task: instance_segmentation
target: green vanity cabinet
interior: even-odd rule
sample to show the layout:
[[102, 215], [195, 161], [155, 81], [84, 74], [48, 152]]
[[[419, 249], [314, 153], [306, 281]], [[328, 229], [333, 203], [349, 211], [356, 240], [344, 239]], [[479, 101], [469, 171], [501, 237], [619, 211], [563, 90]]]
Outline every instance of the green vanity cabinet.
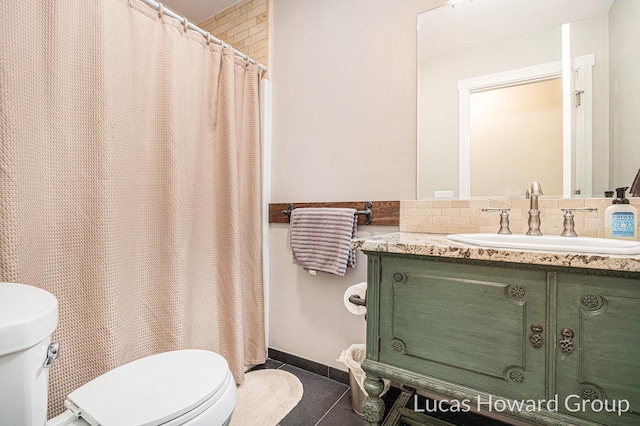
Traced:
[[[555, 369], [556, 392], [560, 401], [565, 401], [558, 409], [605, 424], [640, 425], [640, 279], [581, 274], [557, 273], [557, 294], [556, 325], [558, 334]], [[617, 411], [624, 408], [628, 401], [630, 412], [611, 421], [612, 415], [605, 410]], [[594, 406], [589, 403], [582, 406], [582, 400], [594, 400]], [[603, 407], [600, 401], [604, 401], [607, 405]]]
[[540, 327], [539, 337], [542, 342], [548, 340], [545, 328], [547, 290], [545, 272], [495, 268], [459, 263], [453, 267], [448, 263], [408, 258], [386, 256], [381, 259], [380, 302], [379, 318], [381, 343], [378, 356], [380, 361], [419, 371], [428, 371], [431, 376], [487, 391], [493, 394], [517, 398], [545, 398], [545, 351], [541, 344], [532, 344], [529, 340], [532, 325]]
[[[382, 390], [380, 378], [388, 378], [411, 388], [417, 388], [448, 401], [464, 401], [467, 411], [491, 411], [526, 422], [554, 425], [640, 425], [640, 395], [640, 273], [621, 274], [613, 272], [541, 266], [365, 251], [368, 257], [367, 328], [367, 359], [362, 363], [367, 375], [364, 386], [372, 397], [365, 401], [363, 411], [372, 425], [378, 424], [382, 415], [382, 401], [374, 396]], [[405, 414], [392, 413], [385, 424], [401, 418], [412, 424], [432, 424], [433, 419], [409, 413], [407, 408], [393, 406]], [[511, 409], [505, 401], [529, 403], [535, 400], [538, 405], [527, 409]], [[622, 414], [605, 412], [604, 400], [608, 409], [630, 411]]]

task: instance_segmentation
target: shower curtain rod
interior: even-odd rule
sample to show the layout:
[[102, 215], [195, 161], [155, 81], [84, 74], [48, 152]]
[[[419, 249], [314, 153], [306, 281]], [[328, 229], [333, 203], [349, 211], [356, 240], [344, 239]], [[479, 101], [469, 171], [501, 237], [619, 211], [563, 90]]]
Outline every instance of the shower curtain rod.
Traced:
[[173, 11], [160, 3], [153, 0], [140, 0], [160, 12], [162, 9], [162, 13], [166, 15], [174, 18], [184, 25], [186, 23], [188, 28], [201, 34], [206, 40], [210, 40], [224, 47], [231, 48], [235, 55], [253, 64], [255, 64], [263, 71], [268, 70], [265, 66], [255, 61], [245, 54], [237, 50], [230, 45], [225, 43], [197, 26], [189, 22], [183, 17], [177, 14]]

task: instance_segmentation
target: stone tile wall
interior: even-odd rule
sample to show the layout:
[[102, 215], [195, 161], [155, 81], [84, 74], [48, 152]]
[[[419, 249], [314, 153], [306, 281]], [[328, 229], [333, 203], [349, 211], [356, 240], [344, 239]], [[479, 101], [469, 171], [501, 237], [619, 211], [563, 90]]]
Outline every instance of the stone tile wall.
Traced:
[[270, 5], [270, 0], [243, 0], [203, 22], [198, 24], [199, 27], [260, 63], [268, 67], [269, 57]]
[[[529, 200], [525, 199], [508, 200], [504, 199], [474, 199], [470, 200], [419, 200], [401, 201], [400, 216], [400, 231], [424, 233], [493, 233], [500, 229], [500, 212], [483, 212], [482, 208], [509, 208], [510, 230], [515, 234], [527, 233], [528, 225]], [[563, 214], [560, 208], [583, 207], [594, 207], [598, 210], [594, 212], [574, 212], [575, 229], [579, 236], [604, 237], [604, 218], [605, 210], [612, 202], [612, 198], [560, 199], [551, 199], [540, 197], [539, 203], [542, 233], [546, 235], [560, 235], [563, 230]], [[630, 198], [630, 203], [640, 210], [640, 198]]]

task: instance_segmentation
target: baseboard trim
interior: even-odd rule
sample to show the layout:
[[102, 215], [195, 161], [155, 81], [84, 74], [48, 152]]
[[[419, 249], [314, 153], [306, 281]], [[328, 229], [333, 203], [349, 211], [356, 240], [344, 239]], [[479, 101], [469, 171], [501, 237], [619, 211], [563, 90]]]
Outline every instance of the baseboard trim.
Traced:
[[349, 380], [348, 373], [330, 366], [313, 361], [284, 352], [269, 347], [268, 352], [268, 358], [277, 361], [297, 367], [344, 384], [349, 385]]

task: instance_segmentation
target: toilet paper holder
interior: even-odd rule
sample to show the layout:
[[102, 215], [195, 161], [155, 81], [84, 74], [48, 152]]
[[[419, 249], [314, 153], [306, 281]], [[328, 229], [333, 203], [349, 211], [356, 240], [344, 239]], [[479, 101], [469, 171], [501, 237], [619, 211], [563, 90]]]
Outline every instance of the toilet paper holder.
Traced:
[[347, 288], [343, 294], [342, 301], [347, 311], [354, 315], [364, 315], [366, 320], [367, 302], [367, 282], [361, 282]]

